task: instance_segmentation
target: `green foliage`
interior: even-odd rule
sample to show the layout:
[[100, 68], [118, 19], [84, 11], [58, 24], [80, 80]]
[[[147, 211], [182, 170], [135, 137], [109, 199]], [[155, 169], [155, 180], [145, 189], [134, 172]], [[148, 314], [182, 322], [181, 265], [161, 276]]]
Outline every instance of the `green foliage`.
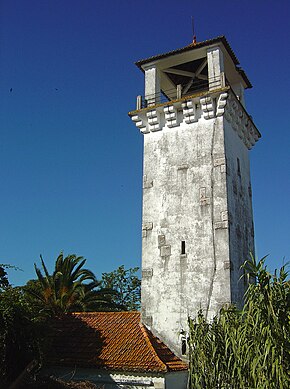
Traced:
[[290, 386], [290, 287], [285, 266], [281, 268], [279, 273], [270, 274], [264, 264], [265, 258], [256, 263], [253, 257], [243, 265], [247, 277], [255, 282], [250, 282], [245, 297], [245, 304], [242, 311], [238, 311], [235, 307], [223, 308], [211, 324], [206, 322], [202, 312], [200, 312], [195, 320], [189, 320], [190, 330], [189, 344], [190, 348], [190, 378], [191, 388], [197, 389], [202, 388], [212, 389], [219, 388], [229, 388], [234, 389], [247, 388], [272, 389], [276, 388], [283, 389]]
[[35, 320], [32, 307], [26, 301], [20, 288], [14, 288], [10, 285], [7, 274], [5, 269], [10, 268], [16, 269], [14, 266], [2, 264], [0, 266], [0, 386], [3, 387], [11, 380], [15, 378], [30, 360], [36, 355], [39, 357], [38, 336], [39, 324]]
[[86, 311], [135, 309], [139, 306], [140, 294], [140, 281], [135, 274], [138, 268], [125, 270], [123, 266], [112, 272], [104, 274], [102, 281], [98, 281], [90, 270], [84, 268], [86, 260], [82, 257], [71, 255], [64, 257], [61, 252], [56, 261], [54, 271], [50, 274], [41, 256], [41, 270], [35, 265], [37, 280], [29, 280], [25, 286], [13, 288], [10, 284], [7, 277], [6, 268], [13, 268], [13, 266], [0, 264], [0, 387], [7, 387], [34, 358], [40, 362], [45, 351], [49, 337], [48, 333], [53, 330], [50, 319], [60, 317], [65, 313], [76, 311]]
[[123, 264], [115, 270], [111, 272], [102, 274], [102, 286], [106, 289], [111, 289], [115, 291], [111, 296], [112, 301], [119, 310], [129, 310], [127, 311], [138, 310], [140, 307], [141, 285], [140, 280], [136, 274], [139, 269], [138, 267], [125, 269]]
[[9, 287], [9, 283], [7, 273], [5, 270], [6, 265], [2, 264], [0, 264], [0, 291], [2, 291]]
[[103, 291], [100, 287], [101, 283], [96, 280], [95, 276], [90, 270], [83, 268], [87, 260], [82, 257], [77, 257], [75, 254], [65, 257], [62, 252], [58, 257], [55, 264], [55, 268], [52, 274], [49, 273], [41, 256], [42, 272], [35, 264], [35, 270], [38, 278], [37, 282], [33, 281], [26, 285], [25, 291], [33, 297], [41, 308], [43, 313], [50, 315], [57, 316], [67, 312], [86, 311], [98, 310], [105, 305], [112, 305], [109, 299], [110, 294], [110, 290]]
[[44, 346], [42, 340], [44, 334], [43, 327], [43, 321], [37, 315], [33, 307], [26, 300], [20, 287], [14, 288], [10, 286], [0, 293], [0, 382], [13, 380], [33, 358], [41, 360], [40, 345]]
[[4, 269], [8, 269], [21, 270], [15, 266], [7, 264], [0, 264], [0, 293], [9, 287], [10, 287], [10, 284], [8, 280], [8, 276], [6, 270]]

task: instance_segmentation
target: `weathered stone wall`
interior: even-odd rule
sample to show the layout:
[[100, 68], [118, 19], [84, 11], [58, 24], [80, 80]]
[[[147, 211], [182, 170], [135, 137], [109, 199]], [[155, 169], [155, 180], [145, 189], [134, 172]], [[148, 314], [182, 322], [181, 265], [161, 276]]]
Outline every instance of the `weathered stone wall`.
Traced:
[[254, 253], [254, 234], [252, 204], [252, 195], [250, 175], [249, 152], [244, 143], [233, 126], [225, 118], [225, 145], [227, 160], [227, 192], [230, 224], [229, 225], [230, 243], [231, 273], [231, 301], [241, 306], [246, 286], [246, 279], [241, 279], [242, 273], [241, 266], [245, 260], [249, 258], [250, 253]]
[[[201, 118], [195, 123], [182, 123], [177, 127], [169, 128], [165, 125], [161, 131], [148, 133], [144, 138], [144, 174], [143, 207], [142, 294], [142, 310], [143, 318], [156, 334], [180, 355], [180, 331], [186, 329], [188, 315], [195, 315], [201, 307], [209, 318], [215, 314], [220, 306], [231, 301], [230, 281], [228, 223], [223, 121], [223, 117], [208, 119]], [[182, 242], [184, 242], [186, 252], [182, 253]]]
[[258, 138], [258, 133], [239, 102], [231, 91], [213, 91], [210, 95], [190, 99], [139, 111], [132, 119], [144, 134], [143, 201], [142, 294], [142, 321], [173, 350], [177, 355], [181, 356], [182, 337], [186, 331], [188, 316], [195, 316], [201, 308], [208, 319], [212, 318], [223, 305], [230, 303], [241, 304], [245, 285], [240, 279], [240, 266], [253, 246], [253, 229], [248, 151]]

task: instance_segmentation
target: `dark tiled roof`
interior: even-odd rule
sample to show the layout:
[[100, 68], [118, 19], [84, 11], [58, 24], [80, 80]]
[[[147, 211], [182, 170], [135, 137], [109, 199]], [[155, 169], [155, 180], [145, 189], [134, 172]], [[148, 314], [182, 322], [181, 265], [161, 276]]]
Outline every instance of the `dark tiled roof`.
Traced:
[[238, 59], [235, 54], [227, 40], [225, 36], [221, 36], [214, 38], [200, 42], [192, 43], [184, 47], [165, 53], [152, 56], [146, 59], [140, 60], [134, 63], [143, 71], [142, 66], [143, 65], [150, 62], [168, 57], [173, 55], [200, 48], [221, 42], [224, 46], [232, 59], [238, 71], [244, 79], [245, 83], [246, 83], [248, 88], [251, 88], [252, 86], [246, 74], [238, 65], [240, 64]]
[[63, 366], [93, 367], [98, 369], [102, 369], [120, 371], [153, 372], [161, 372], [187, 370], [188, 366], [172, 353], [170, 349], [150, 332], [146, 327], [140, 323], [140, 312], [96, 312], [92, 313], [78, 313], [65, 316], [54, 323], [54, 334], [51, 338], [51, 347], [45, 361], [46, 365]]
[[200, 42], [192, 43], [184, 47], [165, 53], [149, 57], [150, 58], [140, 60], [134, 63], [140, 68], [140, 70], [142, 65], [147, 63], [173, 55], [196, 49], [207, 46], [217, 43], [222, 42], [226, 48], [233, 61], [235, 65], [239, 65], [239, 62], [236, 56], [230, 46], [225, 36], [220, 36], [215, 38], [207, 40]]

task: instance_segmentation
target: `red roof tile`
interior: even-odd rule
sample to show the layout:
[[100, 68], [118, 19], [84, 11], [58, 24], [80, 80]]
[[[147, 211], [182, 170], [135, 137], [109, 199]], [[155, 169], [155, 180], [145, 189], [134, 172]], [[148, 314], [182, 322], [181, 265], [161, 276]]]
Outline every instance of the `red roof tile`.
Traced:
[[76, 313], [71, 315], [67, 315], [54, 323], [55, 332], [51, 339], [52, 342], [50, 351], [47, 356], [46, 361], [47, 365], [68, 366], [91, 367], [99, 369], [146, 372], [161, 372], [187, 370], [188, 366], [172, 353], [170, 349], [150, 332], [146, 327], [140, 323], [140, 312], [94, 312], [92, 313]]

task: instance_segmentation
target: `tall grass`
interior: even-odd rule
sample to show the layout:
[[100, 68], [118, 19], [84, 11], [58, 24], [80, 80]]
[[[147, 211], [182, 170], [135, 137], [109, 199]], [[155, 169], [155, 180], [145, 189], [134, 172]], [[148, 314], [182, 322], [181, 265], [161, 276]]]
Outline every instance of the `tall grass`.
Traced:
[[190, 334], [189, 338], [190, 358], [190, 389], [214, 389], [218, 388], [243, 389], [249, 388], [270, 389], [283, 389], [290, 388], [290, 284], [287, 280], [287, 273], [284, 266], [273, 274], [267, 271], [264, 258], [257, 263], [252, 258], [244, 263], [245, 276], [254, 281], [249, 284], [245, 297], [245, 306], [240, 312], [235, 307], [223, 308], [211, 323], [207, 323], [201, 310], [195, 320], [189, 319]]

